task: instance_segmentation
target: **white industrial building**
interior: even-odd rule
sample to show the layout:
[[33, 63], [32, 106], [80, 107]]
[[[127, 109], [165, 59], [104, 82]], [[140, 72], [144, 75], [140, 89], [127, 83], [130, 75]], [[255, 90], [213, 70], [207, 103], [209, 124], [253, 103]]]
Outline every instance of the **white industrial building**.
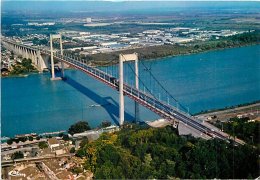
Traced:
[[56, 148], [60, 146], [60, 145], [59, 141], [55, 138], [51, 138], [49, 139], [48, 140], [48, 144], [52, 151]]
[[90, 18], [86, 18], [86, 22], [89, 23], [93, 22], [92, 21], [92, 19]]

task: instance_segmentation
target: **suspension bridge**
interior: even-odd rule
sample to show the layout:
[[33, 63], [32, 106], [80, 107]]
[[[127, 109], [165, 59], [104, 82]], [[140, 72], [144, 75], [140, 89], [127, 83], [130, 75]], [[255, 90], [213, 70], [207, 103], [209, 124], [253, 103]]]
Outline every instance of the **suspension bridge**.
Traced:
[[[40, 69], [47, 68], [48, 66], [48, 57], [51, 57], [51, 72], [53, 81], [58, 78], [55, 77], [54, 66], [54, 59], [61, 62], [62, 70], [62, 78], [64, 75], [64, 63], [79, 70], [109, 86], [119, 92], [119, 124], [123, 126], [124, 120], [124, 96], [128, 96], [130, 99], [134, 100], [136, 104], [135, 109], [136, 117], [138, 120], [138, 106], [139, 104], [147, 108], [156, 114], [168, 121], [172, 121], [177, 122], [188, 129], [190, 132], [195, 131], [201, 135], [200, 137], [207, 139], [213, 138], [217, 138], [228, 141], [233, 140], [237, 144], [244, 144], [244, 142], [223, 132], [219, 129], [196, 118], [189, 114], [189, 110], [180, 104], [163, 86], [152, 73], [150, 68], [146, 66], [142, 61], [140, 61], [149, 73], [156, 85], [161, 88], [160, 91], [165, 94], [166, 100], [159, 96], [154, 94], [147, 86], [138, 74], [138, 59], [137, 54], [120, 55], [119, 58], [118, 72], [119, 78], [114, 73], [110, 73], [106, 70], [104, 70], [88, 65], [87, 61], [64, 54], [63, 53], [61, 35], [50, 35], [50, 50], [46, 49], [37, 48], [19, 43], [7, 38], [2, 38], [1, 42], [5, 48], [13, 51], [13, 52], [26, 58], [31, 58], [34, 64]], [[123, 68], [125, 61], [134, 75], [135, 85], [130, 85], [123, 81]], [[60, 39], [60, 50], [54, 52], [52, 45], [52, 39]], [[132, 68], [130, 63], [126, 62], [134, 59], [135, 63], [135, 68]], [[143, 88], [139, 88], [139, 82], [142, 87]]]

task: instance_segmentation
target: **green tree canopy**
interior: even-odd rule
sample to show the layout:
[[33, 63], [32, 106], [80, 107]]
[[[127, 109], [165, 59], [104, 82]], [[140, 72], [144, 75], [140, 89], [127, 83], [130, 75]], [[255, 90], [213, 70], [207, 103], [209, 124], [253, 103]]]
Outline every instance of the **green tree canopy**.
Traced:
[[79, 145], [80, 145], [81, 149], [82, 148], [87, 144], [89, 143], [87, 142], [89, 142], [87, 137], [84, 137], [81, 141]]
[[11, 138], [7, 140], [7, 144], [10, 145], [13, 143], [13, 138], [12, 140]]
[[70, 149], [70, 153], [75, 153], [76, 152], [75, 147], [73, 147]]
[[37, 135], [36, 140], [40, 140], [41, 138], [42, 137], [38, 136]]
[[66, 134], [65, 133], [62, 137], [62, 138], [64, 141], [68, 141], [70, 139], [68, 135]]
[[88, 122], [82, 121], [80, 121], [76, 123], [69, 128], [68, 133], [72, 135], [76, 133], [81, 133], [83, 132], [91, 129], [89, 125], [88, 126]]
[[43, 141], [41, 141], [41, 143], [40, 141], [38, 145], [40, 149], [44, 149], [48, 147], [48, 146], [47, 142]]
[[11, 159], [15, 160], [13, 159], [19, 159], [24, 158], [24, 154], [20, 151], [19, 151], [15, 152], [15, 153], [11, 155]]
[[31, 136], [28, 137], [29, 141], [33, 141], [33, 137]]
[[23, 58], [20, 64], [18, 61], [15, 65], [12, 65], [13, 70], [10, 73], [14, 75], [22, 74], [34, 71], [36, 70], [32, 64], [32, 60], [30, 59]]
[[177, 131], [171, 127], [161, 128], [160, 129], [132, 126], [132, 128], [125, 128], [117, 132], [110, 134], [106, 133], [102, 134], [98, 140], [91, 142], [80, 148], [77, 152], [77, 156], [86, 158], [84, 168], [93, 172], [96, 179], [169, 179], [179, 178], [190, 179], [206, 179], [222, 178], [226, 179], [233, 178], [255, 178], [259, 176], [258, 169], [258, 154], [259, 150], [255, 147], [247, 145], [241, 146], [235, 146], [231, 143], [216, 139], [209, 140], [205, 140], [188, 136], [179, 136]]

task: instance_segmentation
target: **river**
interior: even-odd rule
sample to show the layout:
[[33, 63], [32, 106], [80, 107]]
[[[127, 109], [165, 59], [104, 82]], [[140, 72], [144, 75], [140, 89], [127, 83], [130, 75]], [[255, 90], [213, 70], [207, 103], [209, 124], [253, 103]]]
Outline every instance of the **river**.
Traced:
[[[29, 133], [34, 132], [38, 133], [62, 130], [67, 130], [70, 125], [80, 120], [88, 121], [91, 127], [97, 127], [104, 120], [109, 120], [113, 123], [116, 123], [118, 119], [118, 93], [107, 86], [97, 81], [83, 73], [77, 70], [65, 70], [67, 81], [50, 81], [50, 73], [38, 74], [32, 74], [25, 78], [11, 77], [5, 78], [1, 78], [1, 98], [2, 102], [1, 115], [1, 123], [2, 136], [12, 136], [16, 134]], [[229, 106], [252, 102], [260, 99], [260, 45], [206, 52], [198, 54], [164, 58], [151, 61], [144, 61], [144, 63], [151, 71], [161, 83], [173, 96], [193, 113], [211, 109], [222, 108]], [[151, 77], [145, 68], [140, 65], [140, 75], [146, 84], [157, 93], [160, 91], [151, 80]], [[134, 116], [134, 102], [126, 97], [125, 103], [126, 107], [126, 120], [133, 120]], [[144, 108], [140, 108], [142, 121], [153, 120], [159, 117]], [[126, 74], [131, 70], [126, 68]]]

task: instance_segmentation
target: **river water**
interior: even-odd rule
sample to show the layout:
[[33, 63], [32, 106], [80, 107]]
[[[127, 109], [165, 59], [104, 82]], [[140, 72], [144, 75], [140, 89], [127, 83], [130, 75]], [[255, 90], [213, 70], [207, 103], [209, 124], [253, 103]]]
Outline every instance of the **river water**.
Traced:
[[[50, 81], [50, 73], [38, 74], [32, 74], [25, 78], [18, 78], [10, 77], [1, 79], [1, 98], [2, 102], [1, 111], [1, 124], [2, 136], [11, 136], [18, 134], [34, 132], [38, 133], [62, 130], [67, 130], [70, 125], [80, 120], [88, 121], [91, 127], [97, 127], [104, 120], [109, 120], [113, 123], [117, 123], [118, 119], [118, 93], [107, 86], [97, 81], [83, 73], [77, 70], [65, 70], [67, 81]], [[214, 51], [199, 54], [164, 58], [151, 61], [144, 61], [144, 63], [151, 71], [166, 89], [183, 105], [189, 107], [190, 112], [194, 113], [206, 110], [225, 107], [260, 100], [260, 45], [253, 46]], [[145, 83], [156, 93], [160, 91], [153, 82], [145, 67], [140, 66], [140, 75]], [[126, 120], [134, 120], [134, 102], [126, 97], [125, 103], [126, 109]], [[153, 120], [160, 117], [146, 109], [141, 107], [141, 120]]]

